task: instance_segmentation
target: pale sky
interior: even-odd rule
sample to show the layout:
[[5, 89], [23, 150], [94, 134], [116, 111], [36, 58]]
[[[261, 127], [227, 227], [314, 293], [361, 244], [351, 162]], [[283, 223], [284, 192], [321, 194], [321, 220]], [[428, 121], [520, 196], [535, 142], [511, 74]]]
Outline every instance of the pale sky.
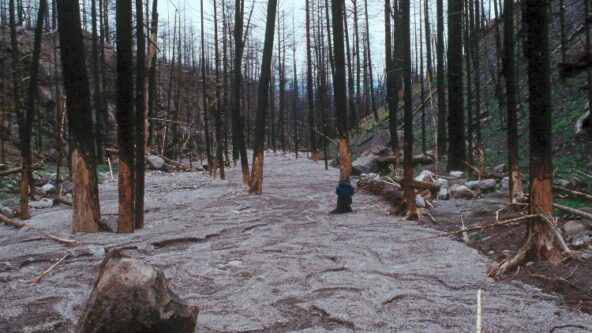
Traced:
[[[382, 72], [384, 65], [384, 0], [367, 0], [368, 4], [371, 49], [373, 66], [376, 80]], [[305, 53], [305, 0], [279, 0], [279, 13], [286, 13], [286, 26], [288, 38], [291, 39], [292, 21], [292, 15], [295, 23], [297, 55], [300, 69], [304, 65]], [[199, 41], [200, 25], [200, 0], [159, 0], [159, 12], [161, 23], [168, 20], [172, 25], [175, 7], [179, 9], [182, 21], [186, 21], [194, 26], [194, 36]], [[255, 1], [255, 7], [251, 25], [252, 32], [261, 43], [263, 39], [267, 6], [267, 1], [261, 0], [245, 0], [245, 23], [247, 20], [250, 9]], [[213, 0], [203, 0], [206, 21], [205, 26], [206, 34], [213, 33]], [[418, 6], [423, 7], [423, 0], [411, 0], [411, 28], [412, 34], [411, 38], [412, 48], [414, 41], [414, 15]], [[364, 32], [365, 28], [364, 5], [364, 0], [357, 0], [358, 4], [360, 32]], [[344, 0], [349, 11], [348, 25], [351, 37], [353, 34], [353, 17], [351, 0]], [[431, 28], [435, 30], [435, 0], [429, 0], [430, 4], [430, 16]], [[290, 48], [287, 52], [287, 60], [291, 65], [292, 53]], [[221, 0], [217, 0], [219, 9], [217, 14], [221, 16]], [[230, 6], [234, 6], [234, 0], [226, 0]], [[277, 34], [274, 39], [277, 44]], [[436, 34], [432, 32], [432, 39]], [[219, 21], [219, 30], [222, 25]], [[276, 44], [274, 52], [278, 49]], [[292, 41], [288, 40], [287, 45]]]

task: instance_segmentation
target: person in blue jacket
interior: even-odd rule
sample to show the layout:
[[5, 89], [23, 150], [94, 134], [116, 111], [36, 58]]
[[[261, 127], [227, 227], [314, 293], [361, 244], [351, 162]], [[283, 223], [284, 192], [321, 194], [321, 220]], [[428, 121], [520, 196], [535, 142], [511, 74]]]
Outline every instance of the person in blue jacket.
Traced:
[[337, 200], [337, 207], [330, 213], [335, 214], [340, 214], [351, 213], [353, 212], [351, 207], [352, 201], [352, 196], [354, 195], [355, 191], [353, 187], [349, 182], [345, 181], [341, 181], [336, 188]]

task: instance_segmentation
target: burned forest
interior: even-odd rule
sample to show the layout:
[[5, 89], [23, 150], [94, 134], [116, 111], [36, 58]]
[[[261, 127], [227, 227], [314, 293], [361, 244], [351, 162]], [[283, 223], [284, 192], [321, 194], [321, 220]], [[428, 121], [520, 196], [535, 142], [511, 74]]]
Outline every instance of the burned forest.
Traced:
[[0, 332], [153, 333], [236, 332], [592, 332], [592, 2], [585, 0], [0, 0]]

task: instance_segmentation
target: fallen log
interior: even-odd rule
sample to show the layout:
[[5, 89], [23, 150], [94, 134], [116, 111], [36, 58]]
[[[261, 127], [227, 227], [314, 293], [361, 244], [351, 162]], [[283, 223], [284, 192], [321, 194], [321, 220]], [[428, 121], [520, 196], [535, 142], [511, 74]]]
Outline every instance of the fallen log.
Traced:
[[191, 169], [190, 167], [161, 155], [156, 155], [159, 157], [163, 159], [166, 163], [174, 166], [178, 168], [179, 169], [186, 171], [191, 171]]
[[530, 214], [532, 215], [527, 215], [516, 218], [504, 220], [489, 224], [480, 225], [473, 227], [468, 228], [464, 228], [460, 230], [450, 232], [442, 233], [432, 236], [425, 237], [408, 240], [408, 242], [413, 241], [432, 239], [442, 237], [453, 235], [461, 234], [467, 232], [486, 229], [489, 228], [505, 225], [516, 223], [523, 223], [540, 216], [540, 214]]
[[416, 189], [422, 190], [439, 191], [441, 186], [437, 183], [432, 183], [420, 181], [413, 179], [409, 181], [405, 180], [407, 179], [403, 179], [398, 183], [402, 186], [410, 186]]
[[[22, 171], [22, 167], [16, 167], [18, 168], [9, 169], [4, 171], [0, 171], [0, 176], [5, 177], [3, 176], [8, 176], [14, 174], [20, 173]], [[43, 161], [42, 161], [33, 165], [32, 169], [34, 170], [38, 170], [42, 168], [43, 168]]]
[[[174, 166], [181, 170], [186, 171], [191, 171], [190, 167], [178, 162], [159, 154], [153, 154], [163, 159], [166, 163]], [[118, 155], [119, 153], [120, 152], [116, 149], [112, 148], [106, 148], [105, 151], [109, 153]], [[144, 156], [145, 160], [146, 160], [148, 156], [146, 155]]]
[[574, 215], [587, 219], [592, 221], [592, 214], [581, 210], [565, 206], [560, 204], [555, 203], [553, 204], [554, 208], [555, 208]]
[[34, 282], [37, 283], [41, 282], [42, 279], [48, 274], [63, 261], [75, 250], [73, 249], [67, 253], [54, 264], [51, 266], [45, 271], [40, 275], [34, 279]]
[[471, 169], [471, 170], [479, 175], [481, 179], [492, 179], [501, 180], [504, 178], [501, 176], [485, 172], [482, 172], [477, 168], [466, 161], [460, 161], [464, 164]]
[[75, 240], [62, 238], [49, 234], [44, 234], [47, 238], [63, 244], [70, 245], [75, 243], [76, 242]]
[[[0, 222], [16, 228], [20, 229], [24, 227], [28, 225], [13, 220], [7, 217], [2, 214], [0, 214]], [[44, 233], [43, 235], [49, 239], [55, 241], [59, 243], [70, 245], [75, 243], [76, 241], [74, 240], [61, 238], [53, 235]]]
[[592, 201], [592, 195], [578, 191], [570, 190], [560, 186], [555, 185], [554, 184], [553, 189], [564, 193], [572, 197], [589, 201]]
[[72, 202], [63, 197], [59, 196], [56, 196], [52, 199], [54, 199], [54, 203], [55, 202], [69, 206], [72, 206]]
[[2, 214], [0, 214], [0, 222], [1, 222], [7, 225], [20, 229], [26, 226], [27, 225], [13, 220], [7, 217]]

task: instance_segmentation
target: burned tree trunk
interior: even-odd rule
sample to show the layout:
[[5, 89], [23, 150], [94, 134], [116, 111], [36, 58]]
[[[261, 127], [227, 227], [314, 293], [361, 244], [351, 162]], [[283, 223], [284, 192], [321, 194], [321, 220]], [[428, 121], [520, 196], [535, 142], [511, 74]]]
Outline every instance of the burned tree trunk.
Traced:
[[539, 215], [528, 223], [526, 242], [513, 259], [505, 261], [495, 273], [500, 274], [507, 271], [527, 259], [546, 260], [557, 263], [561, 260], [562, 255], [569, 255], [570, 251], [557, 228], [556, 221], [552, 218], [553, 208], [552, 182], [553, 178], [552, 147], [552, 114], [550, 72], [548, 27], [549, 21], [549, 1], [525, 0], [523, 16], [526, 26], [527, 37], [525, 48], [525, 53], [528, 63], [530, 154], [530, 186], [529, 207], [530, 213]]
[[136, 59], [136, 97], [135, 120], [135, 152], [136, 156], [134, 192], [134, 221], [135, 229], [142, 229], [144, 226], [144, 200], [145, 166], [144, 160], [145, 148], [145, 111], [147, 107], [146, 92], [147, 88], [146, 73], [146, 40], [144, 32], [144, 24], [142, 0], [136, 0], [136, 36], [137, 40]]
[[319, 155], [317, 148], [317, 141], [316, 134], [314, 130], [315, 124], [314, 96], [313, 81], [313, 70], [312, 66], [311, 43], [310, 32], [311, 34], [310, 17], [310, 0], [306, 0], [306, 43], [307, 85], [308, 126], [309, 133], [308, 138], [309, 149], [311, 154], [311, 158], [315, 161], [318, 161]]
[[57, 1], [60, 48], [65, 91], [67, 98], [68, 122], [71, 141], [71, 171], [73, 186], [73, 197], [72, 232], [95, 232], [99, 230], [100, 210], [98, 192], [98, 184], [95, 161], [95, 149], [92, 135], [88, 135], [88, 128], [92, 125], [90, 102], [90, 95], [86, 71], [79, 69], [86, 68], [84, 54], [83, 37], [81, 27], [79, 6], [78, 1]]
[[265, 118], [268, 106], [268, 95], [271, 76], [272, 55], [273, 51], [274, 27], [277, 8], [277, 0], [272, 0], [268, 1], [267, 20], [261, 70], [261, 75], [258, 84], [258, 94], [255, 127], [254, 146], [252, 170], [249, 192], [255, 194], [262, 194], [264, 154], [265, 126]]
[[340, 182], [349, 182], [351, 174], [352, 164], [352, 160], [351, 151], [349, 145], [348, 122], [346, 86], [345, 69], [344, 36], [343, 29], [343, 0], [332, 0], [331, 4], [333, 20], [332, 21], [333, 28], [334, 60], [334, 78], [333, 82], [335, 103], [335, 110], [336, 124], [339, 143], [339, 150], [341, 163], [340, 172]]
[[448, 13], [448, 99], [448, 137], [449, 141], [448, 152], [448, 164], [447, 166], [449, 170], [464, 170], [465, 167], [462, 161], [466, 160], [467, 154], [465, 139], [465, 119], [464, 112], [463, 83], [462, 44], [462, 36], [463, 0], [449, 0]]
[[238, 151], [240, 156], [243, 184], [249, 184], [249, 170], [244, 135], [243, 123], [240, 110], [241, 106], [240, 99], [241, 95], [242, 67], [242, 56], [244, 48], [243, 41], [243, 8], [241, 0], [235, 0], [235, 18], [234, 35], [235, 51], [234, 55], [233, 80], [231, 95], [232, 129], [233, 151]]
[[405, 184], [404, 188], [406, 207], [406, 218], [411, 220], [419, 218], [415, 196], [415, 191], [411, 184], [413, 177], [413, 145], [414, 141], [413, 134], [413, 118], [412, 95], [411, 70], [411, 55], [410, 32], [410, 0], [401, 0], [401, 33], [402, 39], [399, 46], [403, 48], [403, 70], [404, 92], [404, 172]]
[[117, 50], [117, 100], [116, 100], [118, 132], [117, 132], [119, 151], [119, 210], [118, 233], [132, 233], [134, 229], [134, 140], [133, 89], [132, 15], [132, 7], [131, 0], [117, 0], [116, 5], [116, 18], [117, 34], [116, 38]]
[[522, 178], [520, 171], [518, 145], [519, 145], [517, 127], [518, 123], [517, 114], [517, 78], [515, 72], [514, 28], [514, 0], [505, 0], [504, 11], [504, 54], [503, 61], [506, 86], [506, 99], [508, 147], [508, 162], [510, 172], [509, 183], [509, 196], [511, 201], [515, 202], [523, 197]]

